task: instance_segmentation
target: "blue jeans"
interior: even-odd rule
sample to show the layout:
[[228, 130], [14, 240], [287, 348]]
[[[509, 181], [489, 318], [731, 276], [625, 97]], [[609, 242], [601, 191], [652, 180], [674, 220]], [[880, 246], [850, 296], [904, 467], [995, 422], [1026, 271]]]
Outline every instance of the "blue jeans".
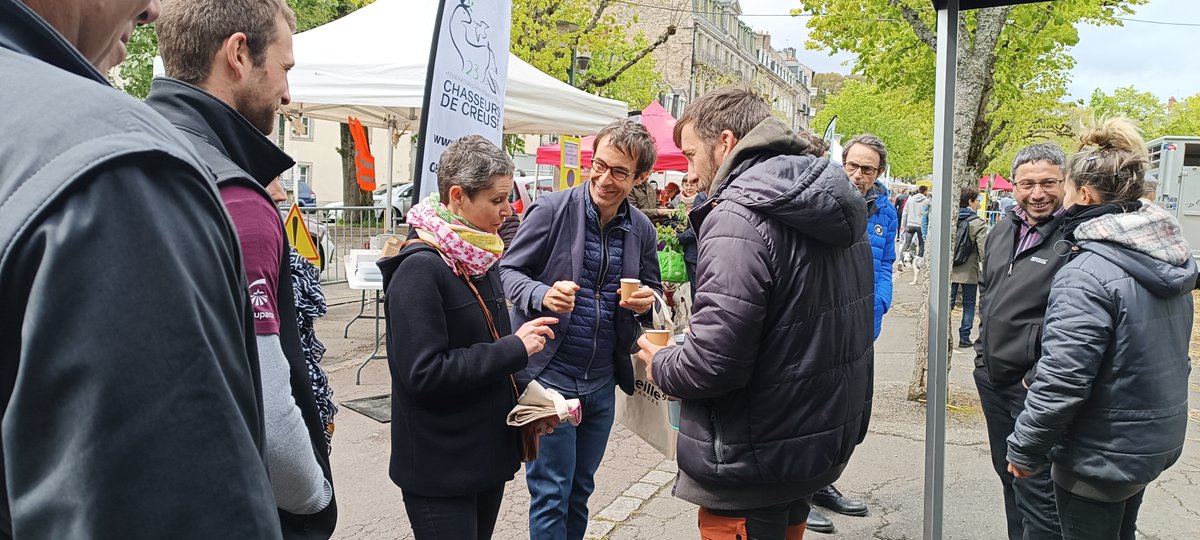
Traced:
[[971, 343], [970, 335], [974, 324], [978, 286], [977, 284], [969, 284], [951, 283], [951, 309], [953, 309], [959, 289], [961, 288], [963, 299], [963, 312], [962, 319], [959, 330], [960, 343]]
[[615, 384], [610, 384], [592, 393], [582, 396], [563, 395], [568, 398], [580, 397], [584, 419], [578, 427], [565, 423], [555, 428], [552, 434], [541, 436], [538, 457], [526, 465], [526, 479], [530, 495], [530, 540], [582, 540], [589, 518], [587, 502], [595, 487], [594, 476], [603, 458], [615, 416]]

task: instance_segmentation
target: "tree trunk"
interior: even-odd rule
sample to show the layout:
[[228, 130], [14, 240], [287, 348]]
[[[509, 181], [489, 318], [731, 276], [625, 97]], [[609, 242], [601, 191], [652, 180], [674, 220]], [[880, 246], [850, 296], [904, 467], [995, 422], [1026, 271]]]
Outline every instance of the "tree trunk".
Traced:
[[[990, 98], [996, 55], [996, 46], [1012, 6], [976, 10], [976, 32], [972, 35], [965, 30], [965, 13], [960, 15], [960, 32], [957, 47], [957, 78], [955, 82], [955, 98], [951, 212], [947, 217], [950, 231], [948, 249], [952, 249], [959, 196], [962, 188], [975, 185], [981, 172], [975, 170], [976, 164], [970, 162], [971, 148], [976, 136], [980, 136], [987, 130], [976, 129], [979, 123], [986, 123], [985, 113], [987, 104], [984, 100]], [[929, 348], [928, 340], [930, 289], [930, 275], [934, 265], [929, 261], [922, 289], [923, 301], [918, 314], [917, 339], [913, 373], [907, 397], [913, 401], [926, 398]], [[953, 355], [953, 332], [949, 332], [950, 339], [946, 342], [947, 354]], [[930, 252], [931, 242], [943, 242], [944, 238], [928, 238], [926, 244], [926, 253]], [[931, 222], [930, 232], [935, 228]]]

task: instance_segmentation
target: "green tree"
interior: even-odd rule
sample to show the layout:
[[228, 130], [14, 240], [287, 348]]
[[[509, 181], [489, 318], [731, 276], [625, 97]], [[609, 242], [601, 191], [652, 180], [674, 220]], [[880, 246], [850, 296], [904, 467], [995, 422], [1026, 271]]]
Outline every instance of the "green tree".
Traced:
[[1200, 94], [1196, 94], [1177, 103], [1157, 136], [1200, 136]]
[[676, 26], [669, 26], [652, 40], [639, 31], [633, 34], [628, 30], [629, 22], [608, 11], [612, 0], [513, 0], [511, 52], [540, 70], [565, 81], [569, 80], [572, 51], [591, 57], [587, 72], [577, 72], [575, 85], [583, 90], [628, 103], [635, 108], [640, 108], [656, 98], [663, 85], [651, 53], [659, 46], [667, 42], [676, 32]]
[[1099, 88], [1095, 89], [1089, 101], [1088, 105], [1097, 118], [1105, 118], [1119, 116], [1124, 116], [1134, 121], [1142, 131], [1145, 138], [1149, 140], [1159, 136], [1163, 124], [1167, 118], [1167, 107], [1153, 94], [1149, 92], [1138, 92], [1132, 85], [1115, 89], [1112, 95], [1108, 95]]
[[[957, 65], [952, 157], [953, 199], [962, 187], [972, 185], [983, 171], [1001, 166], [997, 158], [1013, 147], [1031, 142], [1033, 127], [1052, 125], [1059, 134], [1070, 129], [1056, 105], [1066, 93], [1067, 73], [1075, 63], [1068, 50], [1079, 41], [1075, 24], [1121, 25], [1116, 17], [1131, 14], [1134, 6], [1145, 4], [1147, 0], [1060, 0], [1049, 2], [996, 7], [962, 12], [958, 21]], [[936, 14], [927, 0], [799, 0], [801, 7], [792, 14], [811, 14], [809, 47], [856, 53], [855, 72], [889, 87], [909, 89], [915, 97], [933, 101], [937, 39]], [[928, 303], [923, 301], [919, 317], [916, 360], [909, 398], [915, 400], [925, 397]]]
[[927, 101], [915, 100], [907, 90], [895, 88], [885, 89], [862, 80], [847, 80], [837, 93], [828, 95], [825, 107], [818, 111], [813, 123], [815, 133], [821, 133], [835, 115], [838, 119], [837, 131], [844, 135], [843, 142], [855, 135], [870, 132], [880, 137], [888, 147], [888, 160], [893, 176], [899, 178], [913, 178], [928, 175], [932, 166], [932, 106]]
[[846, 82], [852, 80], [865, 81], [865, 77], [854, 75], [845, 75], [834, 72], [828, 73], [817, 73], [813, 75], [812, 82], [813, 91], [812, 106], [815, 110], [820, 111], [825, 105], [828, 96], [838, 93]]

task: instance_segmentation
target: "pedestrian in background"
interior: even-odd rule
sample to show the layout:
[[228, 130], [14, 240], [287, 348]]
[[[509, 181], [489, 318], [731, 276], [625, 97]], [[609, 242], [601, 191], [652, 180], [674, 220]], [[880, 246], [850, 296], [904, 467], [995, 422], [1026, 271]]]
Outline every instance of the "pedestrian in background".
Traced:
[[[956, 239], [953, 257], [956, 261], [960, 259], [959, 249], [965, 249], [969, 252], [961, 254], [966, 260], [953, 266], [951, 272], [951, 310], [954, 309], [956, 298], [961, 290], [963, 312], [959, 332], [958, 348], [971, 348], [973, 343], [970, 337], [974, 325], [981, 265], [983, 259], [988, 229], [986, 221], [978, 215], [979, 207], [979, 190], [970, 187], [961, 189], [960, 197]], [[962, 238], [966, 241], [964, 245], [959, 245], [958, 238]]]
[[1062, 227], [1069, 262], [1053, 277], [1042, 340], [1042, 355], [1036, 366], [1025, 404], [1007, 444], [1008, 469], [1020, 484], [1034, 471], [1048, 468], [1054, 483], [1055, 500], [1064, 540], [1134, 540], [1138, 513], [1147, 485], [1179, 459], [1185, 442], [1188, 409], [1189, 343], [1193, 321], [1193, 290], [1198, 270], [1176, 219], [1158, 206], [1141, 202], [1147, 158], [1145, 142], [1131, 122], [1122, 118], [1109, 120], [1081, 135], [1081, 147], [1068, 164], [1064, 201], [1067, 211]]
[[931, 206], [931, 198], [928, 194], [928, 186], [920, 185], [917, 189], [917, 193], [909, 197], [903, 207], [903, 215], [901, 220], [905, 226], [905, 237], [902, 251], [907, 251], [915, 239], [918, 244], [917, 257], [923, 257], [925, 248], [925, 229], [927, 217]]
[[534, 318], [512, 332], [498, 274], [493, 268], [503, 249], [497, 230], [512, 211], [507, 198], [513, 187], [513, 163], [499, 148], [479, 135], [470, 135], [451, 142], [438, 161], [438, 190], [408, 213], [412, 241], [395, 256], [379, 261], [385, 291], [388, 332], [387, 355], [392, 378], [391, 479], [401, 490], [410, 524], [417, 539], [489, 539], [493, 532], [506, 484], [520, 467], [520, 444], [517, 431], [506, 424], [507, 414], [515, 406], [518, 389], [513, 377], [556, 334], [550, 327], [555, 318]]
[[873, 288], [870, 241], [866, 238], [867, 205], [840, 167], [807, 154], [810, 145], [772, 115], [766, 101], [746, 89], [726, 88], [708, 93], [690, 104], [675, 126], [675, 141], [688, 159], [690, 173], [717, 204], [694, 208], [689, 218], [699, 234], [698, 287], [690, 329], [682, 346], [659, 347], [642, 337], [638, 355], [648, 366], [647, 376], [667, 394], [682, 399], [675, 496], [700, 506], [698, 522], [702, 538], [797, 539], [805, 530], [812, 494], [839, 478], [855, 447], [866, 437], [872, 391], [873, 356], [871, 327]]

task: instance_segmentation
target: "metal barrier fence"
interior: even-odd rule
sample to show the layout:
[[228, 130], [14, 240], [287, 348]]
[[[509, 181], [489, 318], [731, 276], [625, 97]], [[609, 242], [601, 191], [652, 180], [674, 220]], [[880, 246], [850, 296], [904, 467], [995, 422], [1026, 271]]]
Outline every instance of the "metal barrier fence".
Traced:
[[[314, 207], [301, 208], [302, 213], [318, 248], [322, 261], [321, 283], [345, 282], [347, 278], [343, 261], [351, 249], [369, 249], [379, 247], [376, 238], [389, 232], [383, 221], [383, 207], [361, 207], [318, 208]], [[395, 234], [407, 234], [407, 227], [400, 223]]]

